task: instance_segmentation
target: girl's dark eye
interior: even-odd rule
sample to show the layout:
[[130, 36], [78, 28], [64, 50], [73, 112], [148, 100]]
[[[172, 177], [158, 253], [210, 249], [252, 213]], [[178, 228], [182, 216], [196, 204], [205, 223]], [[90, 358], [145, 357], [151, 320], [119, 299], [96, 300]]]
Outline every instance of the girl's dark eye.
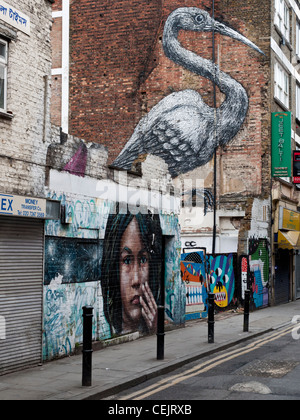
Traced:
[[130, 256], [127, 256], [123, 258], [123, 262], [125, 265], [129, 265], [131, 262], [131, 260]]
[[145, 256], [141, 256], [140, 261], [141, 264], [145, 264], [147, 261], [147, 257]]
[[204, 16], [202, 15], [197, 15], [195, 18], [196, 22], [199, 24], [203, 23], [204, 21]]

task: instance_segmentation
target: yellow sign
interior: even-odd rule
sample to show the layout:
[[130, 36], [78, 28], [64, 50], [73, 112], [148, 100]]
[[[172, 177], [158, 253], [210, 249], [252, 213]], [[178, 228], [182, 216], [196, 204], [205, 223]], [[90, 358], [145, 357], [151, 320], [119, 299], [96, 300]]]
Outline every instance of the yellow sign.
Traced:
[[278, 247], [280, 248], [293, 250], [294, 249], [299, 249], [300, 247], [300, 232], [291, 231], [287, 232], [283, 232], [279, 231], [278, 234]]
[[300, 213], [286, 209], [287, 208], [280, 207], [279, 214], [279, 229], [287, 230], [292, 231], [300, 231]]
[[222, 287], [216, 286], [214, 289], [215, 298], [215, 302], [218, 306], [223, 308], [224, 307], [228, 306], [228, 295], [225, 286], [220, 286]]

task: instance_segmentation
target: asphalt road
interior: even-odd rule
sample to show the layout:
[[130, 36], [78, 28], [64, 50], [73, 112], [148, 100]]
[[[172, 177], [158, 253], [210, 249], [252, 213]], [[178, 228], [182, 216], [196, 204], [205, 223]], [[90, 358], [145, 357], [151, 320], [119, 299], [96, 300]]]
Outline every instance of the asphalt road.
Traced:
[[[173, 414], [190, 414], [182, 412], [188, 410], [187, 405], [192, 401], [217, 400], [300, 400], [300, 329], [292, 331], [290, 326], [278, 330], [251, 341], [186, 366], [176, 371], [147, 382], [120, 394], [106, 398], [108, 410], [111, 406], [115, 410], [122, 409], [122, 405], [135, 407], [133, 401], [139, 401], [138, 406], [142, 408], [142, 401], [159, 401], [161, 405], [145, 404], [147, 413], [151, 413], [152, 409], [160, 411], [162, 402], [168, 405], [163, 405], [165, 412], [160, 414], [168, 417], [167, 412], [173, 404], [175, 406]], [[118, 406], [107, 401], [120, 401]], [[138, 415], [134, 417], [142, 417], [142, 413]], [[180, 412], [176, 413], [176, 406]]]

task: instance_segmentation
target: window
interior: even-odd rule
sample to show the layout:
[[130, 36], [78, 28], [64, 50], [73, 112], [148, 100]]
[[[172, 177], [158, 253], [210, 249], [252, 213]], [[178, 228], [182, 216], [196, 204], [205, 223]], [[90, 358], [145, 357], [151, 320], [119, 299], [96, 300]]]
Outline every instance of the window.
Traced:
[[297, 19], [296, 32], [296, 54], [299, 58], [300, 56], [300, 23]]
[[275, 80], [275, 90], [274, 95], [285, 107], [289, 108], [289, 76], [287, 72], [283, 69], [284, 68], [277, 63], [275, 65], [275, 74], [274, 72]]
[[287, 5], [284, 0], [275, 0], [275, 23], [282, 34], [287, 41], [290, 41], [290, 16], [289, 9]]
[[1, 39], [0, 40], [0, 111], [6, 111], [6, 102], [7, 82], [7, 54], [8, 46], [7, 42]]
[[300, 122], [300, 86], [297, 82], [296, 87], [296, 117]]

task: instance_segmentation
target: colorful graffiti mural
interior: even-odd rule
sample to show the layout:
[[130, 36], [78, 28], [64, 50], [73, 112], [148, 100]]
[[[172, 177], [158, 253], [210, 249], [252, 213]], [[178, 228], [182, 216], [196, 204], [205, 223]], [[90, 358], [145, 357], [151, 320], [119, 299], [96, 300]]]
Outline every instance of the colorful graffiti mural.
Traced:
[[208, 293], [211, 292], [215, 294], [215, 303], [217, 308], [222, 309], [226, 308], [233, 302], [236, 288], [236, 254], [218, 255], [205, 255], [205, 251], [196, 251], [191, 249], [190, 253], [181, 254], [181, 277], [186, 286], [186, 319], [201, 318], [207, 317], [207, 303]]
[[227, 307], [231, 303], [234, 296], [236, 279], [235, 281], [234, 260], [234, 254], [229, 254], [227, 255], [213, 255], [208, 256], [209, 268], [209, 278], [210, 292], [215, 293], [215, 302], [218, 307], [223, 308]]
[[249, 285], [252, 292], [253, 300], [254, 304], [256, 308], [267, 306], [269, 302], [269, 250], [268, 241], [265, 239], [260, 239], [250, 238], [249, 243], [249, 264], [250, 266], [251, 280]]
[[197, 252], [187, 253], [181, 255], [181, 278], [185, 285], [186, 301], [186, 318], [187, 320], [199, 317], [202, 318], [207, 316], [206, 304], [207, 298], [207, 291], [206, 274], [205, 261], [206, 257], [204, 251]]
[[107, 201], [93, 198], [81, 197], [74, 198], [72, 197], [67, 197], [64, 193], [58, 194], [49, 194], [49, 199], [60, 201], [62, 211], [61, 220], [50, 220], [46, 221], [45, 229], [46, 235], [51, 236], [90, 239], [98, 239], [104, 237], [107, 220], [108, 216], [112, 210], [113, 204]]
[[241, 299], [244, 300], [245, 298], [245, 292], [249, 287], [249, 283], [248, 285], [249, 279], [249, 259], [248, 255], [244, 255], [240, 257], [240, 264], [239, 268], [241, 275], [241, 282], [240, 286], [241, 292]]
[[[181, 279], [180, 271], [179, 271], [181, 260], [181, 244], [178, 226], [178, 220], [174, 215], [172, 218], [173, 222], [173, 230], [170, 230], [170, 225], [168, 224], [169, 218], [161, 215], [160, 219], [163, 232], [164, 235], [168, 235], [165, 241], [165, 271], [166, 275], [165, 280], [165, 307], [166, 321], [170, 321], [177, 325], [185, 323], [185, 305], [186, 293], [185, 286]], [[177, 224], [174, 222], [177, 220]]]
[[185, 297], [180, 276], [180, 243], [178, 219], [175, 214], [153, 214], [149, 211], [145, 214], [118, 214], [118, 204], [111, 202], [81, 197], [74, 198], [66, 195], [51, 194], [51, 199], [60, 199], [65, 209], [61, 220], [46, 221], [44, 295], [44, 330], [43, 351], [44, 359], [49, 360], [58, 356], [69, 354], [74, 350], [76, 343], [82, 343], [82, 306], [91, 304], [94, 308], [93, 340], [104, 340], [116, 335], [138, 330], [142, 335], [155, 331], [157, 315], [157, 305], [160, 295], [160, 281], [162, 234], [169, 236], [166, 245], [166, 318], [176, 324], [184, 322], [184, 313]]
[[[82, 307], [86, 305], [91, 305], [96, 307], [97, 291], [97, 283], [88, 283], [62, 285], [62, 276], [59, 275], [52, 280], [50, 284], [44, 287], [44, 311], [43, 334], [43, 356], [44, 360], [49, 360], [55, 357], [70, 354], [75, 347], [75, 345], [81, 341], [83, 331], [82, 316]], [[97, 326], [94, 318], [93, 329], [93, 337], [95, 337]]]
[[109, 216], [105, 234], [101, 276], [104, 301], [104, 312], [110, 326], [112, 334], [122, 334], [138, 330], [142, 332], [155, 332], [157, 321], [157, 304], [160, 293], [160, 283], [162, 244], [162, 235], [159, 216], [150, 213], [133, 215], [132, 213], [122, 214], [117, 213]]

